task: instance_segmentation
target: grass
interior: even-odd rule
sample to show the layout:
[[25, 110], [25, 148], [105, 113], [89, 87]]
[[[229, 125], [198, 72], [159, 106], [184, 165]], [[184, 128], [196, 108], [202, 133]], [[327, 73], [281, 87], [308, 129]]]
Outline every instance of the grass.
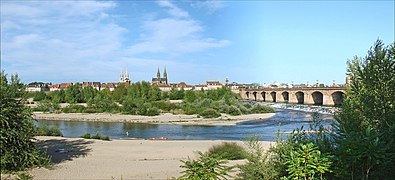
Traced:
[[98, 132], [95, 133], [97, 134], [91, 135], [90, 133], [86, 133], [79, 137], [86, 139], [97, 139], [101, 140], [110, 141], [110, 140], [109, 136], [106, 136], [102, 135]]
[[241, 146], [234, 142], [223, 142], [222, 144], [213, 146], [208, 150], [208, 154], [213, 157], [217, 157], [221, 159], [232, 160], [246, 159], [246, 153], [245, 149]]
[[47, 125], [43, 124], [36, 128], [36, 134], [34, 135], [41, 136], [63, 136], [63, 135], [59, 128], [55, 127], [53, 127], [49, 128]]

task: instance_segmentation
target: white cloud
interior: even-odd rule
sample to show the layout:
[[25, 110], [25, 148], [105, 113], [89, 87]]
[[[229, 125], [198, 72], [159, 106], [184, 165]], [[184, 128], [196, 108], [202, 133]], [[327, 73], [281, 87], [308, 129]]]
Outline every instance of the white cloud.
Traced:
[[226, 7], [224, 1], [216, 0], [198, 0], [200, 1], [195, 1], [191, 3], [191, 6], [194, 7], [201, 9], [205, 9], [209, 14], [213, 13], [225, 7]]
[[175, 17], [182, 18], [187, 17], [189, 16], [188, 12], [185, 11], [179, 8], [173, 4], [169, 1], [163, 0], [159, 0], [161, 1], [157, 1], [158, 5], [162, 7], [168, 8], [168, 13], [173, 16]]
[[175, 10], [179, 12], [185, 12], [180, 14], [186, 14], [183, 19], [180, 19], [179, 13], [171, 13], [171, 17], [147, 20], [142, 26], [146, 33], [142, 35], [140, 43], [133, 45], [128, 49], [128, 53], [134, 54], [147, 53], [167, 53], [174, 54], [196, 52], [212, 48], [217, 48], [226, 46], [230, 44], [230, 41], [226, 40], [217, 40], [213, 38], [204, 37], [204, 28], [199, 22], [187, 16], [187, 13], [176, 6], [168, 1], [159, 1], [158, 3], [162, 7], [170, 8], [171, 10]]

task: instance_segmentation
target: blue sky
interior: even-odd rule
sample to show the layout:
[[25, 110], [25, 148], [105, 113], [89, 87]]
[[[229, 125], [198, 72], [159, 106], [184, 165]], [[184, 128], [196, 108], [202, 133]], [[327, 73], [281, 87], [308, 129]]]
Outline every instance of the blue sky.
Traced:
[[270, 83], [275, 82], [315, 83], [317, 79], [320, 83], [331, 84], [334, 79], [338, 83], [344, 83], [346, 68], [346, 61], [354, 56], [365, 56], [368, 50], [378, 38], [389, 44], [394, 42], [394, 1], [210, 1], [51, 1], [1, 1], [1, 66], [8, 74], [19, 73], [23, 82], [41, 81], [55, 83], [66, 82], [89, 81], [118, 82], [120, 69], [128, 68], [131, 81], [150, 81], [159, 67], [162, 71], [166, 66], [170, 83], [184, 81], [190, 84], [201, 84], [208, 80], [217, 80], [224, 82], [226, 77], [239, 83]]

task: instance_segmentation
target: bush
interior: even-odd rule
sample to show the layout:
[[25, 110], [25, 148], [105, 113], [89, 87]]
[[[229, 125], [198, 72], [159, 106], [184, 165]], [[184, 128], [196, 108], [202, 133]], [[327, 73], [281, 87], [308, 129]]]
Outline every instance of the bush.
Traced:
[[110, 140], [109, 136], [101, 136], [100, 140], [101, 138], [101, 140], [110, 141]]
[[178, 108], [177, 105], [168, 101], [158, 101], [154, 102], [151, 104], [161, 110], [165, 111], [166, 112], [170, 112], [170, 111]]
[[91, 135], [90, 133], [85, 133], [84, 135], [80, 136], [81, 138], [88, 139], [96, 139], [101, 140], [110, 141], [110, 140], [109, 136], [104, 136], [102, 135], [98, 132], [97, 131], [95, 135]]
[[208, 108], [199, 113], [199, 115], [205, 118], [216, 118], [221, 116], [221, 114], [217, 111], [216, 110], [211, 108]]
[[59, 128], [55, 127], [51, 127], [50, 129], [47, 125], [40, 125], [40, 126], [36, 128], [36, 132], [35, 135], [40, 136], [63, 136], [63, 135]]
[[98, 132], [96, 132], [96, 134], [91, 136], [91, 139], [100, 139], [101, 137], [100, 133]]
[[90, 133], [86, 133], [81, 136], [79, 137], [86, 139], [91, 139], [91, 134]]
[[275, 111], [275, 109], [271, 107], [262, 105], [256, 105], [256, 106], [252, 108], [251, 112], [256, 113], [274, 113]]
[[227, 161], [218, 159], [213, 157], [206, 153], [198, 152], [200, 156], [198, 160], [192, 160], [188, 158], [187, 162], [182, 160], [180, 161], [184, 164], [179, 167], [185, 168], [187, 170], [182, 171], [182, 176], [178, 179], [194, 179], [205, 180], [224, 179], [228, 179], [228, 177], [230, 177], [228, 173], [230, 172], [233, 167], [228, 167], [224, 164], [228, 162]]
[[241, 110], [234, 105], [230, 105], [232, 106], [229, 106], [226, 113], [234, 116], [242, 114]]
[[146, 114], [143, 115], [150, 116], [155, 116], [160, 114], [158, 108], [154, 107], [151, 107], [147, 109]]
[[215, 145], [208, 150], [208, 154], [213, 157], [217, 157], [221, 159], [232, 160], [246, 159], [246, 153], [243, 147], [234, 142], [225, 142], [219, 145]]
[[61, 110], [65, 113], [83, 113], [86, 109], [86, 107], [82, 105], [72, 104], [69, 105]]
[[60, 109], [60, 105], [57, 103], [51, 102], [47, 100], [42, 100], [44, 101], [39, 102], [37, 108], [33, 109], [37, 111], [49, 112], [56, 111], [54, 110]]

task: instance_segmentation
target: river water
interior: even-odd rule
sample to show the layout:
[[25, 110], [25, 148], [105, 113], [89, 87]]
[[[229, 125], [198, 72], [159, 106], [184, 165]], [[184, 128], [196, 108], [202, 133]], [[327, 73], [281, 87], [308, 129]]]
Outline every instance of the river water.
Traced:
[[[163, 124], [146, 124], [115, 122], [97, 122], [75, 121], [62, 121], [40, 120], [36, 121], [35, 125], [45, 124], [51, 127], [55, 126], [59, 128], [65, 137], [79, 137], [86, 133], [94, 134], [98, 132], [103, 135], [109, 136], [112, 139], [118, 139], [137, 138], [145, 139], [155, 137], [165, 137], [174, 140], [244, 140], [254, 135], [260, 136], [263, 141], [273, 141], [278, 131], [283, 132], [289, 132], [296, 128], [303, 127], [308, 128], [312, 121], [311, 112], [307, 112], [285, 109], [276, 109], [276, 115], [268, 119], [247, 121], [233, 126], [207, 126], [185, 125]], [[333, 119], [333, 115], [321, 114], [321, 119], [324, 119], [324, 124], [329, 125]], [[128, 137], [126, 136], [126, 132], [128, 132]]]

